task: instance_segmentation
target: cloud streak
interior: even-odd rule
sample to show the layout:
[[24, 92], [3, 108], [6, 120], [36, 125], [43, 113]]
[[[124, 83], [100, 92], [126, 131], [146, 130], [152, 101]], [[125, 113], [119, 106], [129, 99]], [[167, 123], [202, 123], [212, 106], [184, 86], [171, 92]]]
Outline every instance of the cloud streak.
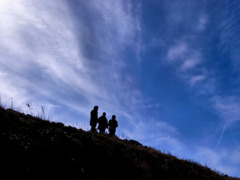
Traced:
[[[205, 165], [221, 173], [230, 174], [235, 174], [239, 171], [238, 170], [235, 165], [238, 165], [239, 163], [239, 156], [238, 150], [239, 152], [239, 147], [236, 147], [232, 149], [231, 150], [227, 148], [223, 148], [216, 150], [217, 149], [212, 149], [208, 147], [197, 147], [196, 151], [192, 154], [192, 158], [195, 159], [197, 158], [199, 162], [203, 165]], [[233, 153], [229, 154], [229, 152], [230, 151]], [[233, 165], [232, 162], [235, 162]]]
[[[34, 2], [30, 0], [17, 2], [9, 1], [2, 1], [0, 18], [1, 58], [0, 65], [1, 77], [1, 94], [7, 97], [12, 97], [18, 100], [19, 107], [28, 102], [37, 102], [43, 105], [46, 103], [53, 107], [59, 103], [66, 107], [77, 110], [81, 106], [85, 105], [85, 109], [80, 110], [84, 117], [89, 116], [86, 111], [91, 109], [93, 105], [99, 104], [106, 111], [114, 113], [114, 111], [134, 111], [138, 105], [142, 106], [145, 102], [140, 92], [135, 88], [134, 79], [130, 76], [124, 73], [129, 68], [124, 59], [129, 48], [133, 50], [137, 57], [139, 53], [141, 44], [140, 34], [139, 7], [136, 10], [135, 5], [130, 1], [126, 3], [122, 1], [96, 1], [80, 2], [74, 6], [67, 1], [49, 2]], [[69, 100], [64, 99], [68, 96]]]
[[236, 96], [229, 97], [231, 96], [223, 97], [219, 97], [217, 96], [212, 99], [214, 107], [219, 115], [223, 118], [224, 122], [224, 123], [217, 145], [219, 145], [227, 128], [229, 128], [236, 122], [240, 120], [240, 107], [239, 98]]
[[[230, 77], [229, 72], [234, 70], [239, 72], [239, 52], [238, 39], [233, 37], [239, 37], [235, 34], [239, 31], [239, 25], [237, 25], [238, 19], [237, 15], [240, 11], [239, 5], [234, 0], [230, 3], [222, 2], [217, 3], [218, 8], [222, 9], [220, 16], [213, 16], [210, 18], [211, 12], [206, 11], [206, 8], [199, 8], [197, 12], [192, 12], [192, 6], [197, 5], [194, 3], [188, 3], [183, 7], [176, 2], [173, 3], [172, 7], [178, 6], [178, 11], [168, 11], [168, 17], [171, 17], [171, 21], [168, 21], [170, 27], [175, 28], [182, 32], [174, 36], [170, 34], [168, 36], [168, 42], [171, 42], [166, 45], [166, 58], [168, 63], [175, 69], [176, 75], [188, 85], [193, 92], [202, 97], [210, 97], [210, 101], [208, 101], [209, 107], [214, 109], [215, 113], [219, 115], [220, 119], [224, 120], [224, 124], [217, 143], [219, 145], [223, 137], [226, 130], [235, 122], [239, 120], [240, 111], [238, 90], [229, 88], [229, 92], [234, 92], [231, 94], [221, 92], [225, 84], [225, 80], [221, 81], [221, 77], [223, 77], [224, 73], [217, 69], [218, 56], [210, 56], [204, 45], [211, 49], [220, 49], [220, 55], [219, 59], [230, 55], [230, 59], [233, 65], [228, 70], [228, 76]], [[218, 27], [219, 33], [214, 32], [213, 37], [219, 39], [219, 43], [215, 44], [210, 43], [213, 47], [208, 46], [211, 41], [204, 39], [211, 36], [205, 36], [205, 33], [211, 33], [211, 29], [207, 29], [212, 26]], [[187, 30], [183, 28], [180, 24], [186, 24]], [[184, 11], [192, 13], [190, 18]], [[226, 60], [224, 58], [224, 64], [227, 64]], [[237, 77], [234, 74], [232, 78]], [[234, 80], [237, 85], [238, 81]], [[179, 15], [181, 11], [183, 15]], [[213, 63], [214, 60], [217, 63]]]
[[235, 70], [235, 71], [239, 72], [240, 63], [239, 62], [240, 55], [239, 51], [240, 43], [239, 33], [240, 27], [239, 22], [240, 10], [240, 6], [238, 2], [236, 1], [233, 1], [229, 2], [218, 2], [218, 6], [220, 6], [222, 11], [220, 18], [222, 19], [221, 23], [218, 24], [220, 32], [220, 41], [219, 48], [220, 48], [222, 52], [229, 55], [232, 62], [232, 66]]
[[[203, 46], [197, 41], [200, 41], [201, 37], [207, 29], [208, 23], [209, 23], [208, 16], [203, 7], [198, 9], [198, 11], [192, 12], [192, 10], [197, 4], [192, 2], [186, 3], [186, 6], [181, 6], [178, 1], [174, 1], [174, 3], [168, 8], [172, 10], [168, 12], [168, 17], [170, 17], [170, 20], [168, 20], [168, 25], [170, 33], [172, 29], [177, 29], [182, 33], [175, 33], [178, 35], [167, 34], [168, 39], [168, 43], [166, 45], [167, 52], [166, 53], [166, 58], [168, 63], [175, 68], [177, 76], [185, 82], [189, 87], [193, 89], [199, 94], [208, 94], [214, 92], [214, 81], [215, 77], [209, 68], [206, 68], [207, 60], [207, 55], [203, 53]], [[179, 7], [175, 12], [175, 6]], [[191, 15], [187, 14], [188, 11]], [[212, 84], [210, 89], [210, 84]], [[185, 25], [184, 27], [181, 25]]]

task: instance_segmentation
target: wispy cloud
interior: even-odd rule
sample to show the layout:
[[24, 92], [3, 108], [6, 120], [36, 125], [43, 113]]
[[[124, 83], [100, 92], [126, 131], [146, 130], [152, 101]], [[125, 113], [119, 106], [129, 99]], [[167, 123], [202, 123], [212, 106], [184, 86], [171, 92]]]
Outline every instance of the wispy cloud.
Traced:
[[214, 91], [215, 87], [214, 80], [215, 78], [210, 71], [206, 68], [204, 66], [205, 61], [201, 51], [197, 48], [193, 48], [194, 45], [186, 40], [179, 40], [174, 45], [169, 47], [167, 53], [167, 59], [170, 64], [176, 69], [176, 75], [184, 81], [189, 87], [194, 88], [197, 90], [197, 94], [202, 94], [211, 93]]
[[232, 162], [237, 165], [240, 165], [240, 147], [235, 147], [237, 148], [233, 149], [233, 151], [229, 154], [230, 158], [229, 158], [231, 162]]
[[240, 52], [240, 48], [239, 50], [240, 44], [239, 32], [240, 28], [239, 22], [240, 10], [240, 4], [236, 1], [226, 2], [228, 3], [219, 1], [218, 4], [222, 9], [222, 12], [219, 18], [221, 18], [221, 21], [217, 24], [219, 28], [220, 32], [220, 42], [219, 47], [223, 53], [230, 55], [230, 59], [232, 63], [232, 67], [236, 70], [235, 71], [239, 72], [240, 62], [239, 64]]
[[180, 68], [183, 72], [184, 71], [190, 70], [198, 65], [200, 62], [199, 58], [193, 57], [194, 58], [190, 58], [185, 60]]
[[169, 48], [167, 54], [168, 60], [173, 61], [179, 60], [183, 61], [185, 57], [189, 50], [186, 43], [184, 42], [180, 42]]
[[170, 6], [166, 7], [170, 10], [167, 13], [167, 27], [169, 32], [166, 34], [167, 38], [165, 46], [167, 50], [166, 55], [167, 62], [176, 70], [176, 75], [181, 79], [192, 89], [198, 94], [210, 94], [214, 92], [216, 85], [214, 84], [216, 77], [215, 77], [212, 69], [207, 67], [209, 59], [208, 58], [208, 54], [206, 54], [204, 50], [204, 46], [205, 40], [203, 42], [202, 38], [208, 29], [207, 29], [210, 22], [209, 15], [205, 7], [206, 3], [186, 2], [183, 7], [179, 1], [173, 1]]
[[[205, 8], [199, 8], [197, 12], [192, 12], [190, 6], [194, 6], [196, 3], [190, 3], [180, 8], [176, 11], [169, 11], [169, 17], [171, 17], [171, 21], [168, 21], [168, 25], [173, 28], [178, 28], [178, 32], [177, 35], [168, 34], [168, 40], [166, 46], [167, 51], [166, 52], [167, 62], [173, 67], [176, 72], [176, 75], [191, 88], [192, 92], [203, 97], [210, 97], [210, 101], [206, 101], [210, 108], [214, 108], [219, 117], [224, 120], [222, 131], [219, 136], [217, 144], [219, 145], [224, 136], [224, 132], [235, 122], [239, 120], [240, 112], [239, 98], [237, 93], [229, 94], [227, 92], [221, 93], [223, 87], [226, 88], [225, 83], [220, 81], [224, 73], [216, 67], [218, 60], [214, 59], [214, 56], [209, 56], [209, 53], [204, 46], [209, 46], [209, 45], [209, 41], [205, 39], [205, 32], [212, 32], [208, 27], [214, 24], [220, 30], [212, 36], [221, 39], [219, 44], [210, 44], [215, 47], [215, 46], [221, 49], [222, 55], [226, 56], [230, 55], [233, 66], [228, 69], [232, 70], [235, 69], [235, 71], [239, 72], [239, 53], [238, 39], [236, 38], [239, 25], [236, 24], [238, 16], [234, 13], [234, 15], [231, 15], [233, 12], [229, 5], [239, 13], [239, 5], [234, 2], [228, 3], [218, 2], [219, 7], [224, 9], [220, 16], [221, 20], [217, 16], [214, 22], [214, 18], [209, 18], [211, 13], [206, 11]], [[187, 9], [192, 13], [190, 18], [187, 13], [181, 12]], [[231, 92], [235, 91], [235, 92], [239, 91], [236, 84], [234, 91], [232, 88]], [[186, 24], [186, 30], [180, 24]], [[222, 125], [222, 120], [218, 123]], [[233, 76], [235, 79], [236, 75]]]
[[[100, 109], [114, 114], [126, 111], [126, 113], [132, 112], [139, 106], [143, 107], [146, 102], [140, 92], [135, 87], [135, 81], [130, 75], [126, 74], [128, 62], [125, 62], [125, 52], [130, 49], [134, 50], [137, 59], [141, 48], [141, 29], [139, 17], [140, 9], [140, 5], [130, 1], [126, 2], [120, 1], [97, 1], [79, 2], [75, 5], [63, 0], [56, 2], [34, 2], [30, 0], [17, 2], [9, 1], [1, 1], [0, 28], [0, 36], [1, 40], [0, 47], [1, 55], [0, 66], [1, 94], [7, 97], [14, 97], [21, 107], [28, 102], [47, 104], [52, 104], [51, 107], [55, 107], [57, 112], [61, 112], [61, 108], [71, 109], [85, 117], [84, 123], [87, 123], [90, 109], [98, 103]], [[53, 104], [58, 104], [57, 108]]]
[[[198, 162], [211, 168], [219, 172], [227, 174], [237, 174], [238, 172], [238, 168], [235, 167], [236, 163], [238, 166], [239, 162], [239, 159], [237, 155], [239, 155], [238, 150], [239, 152], [239, 147], [232, 149], [231, 150], [227, 148], [216, 149], [212, 149], [208, 147], [198, 147], [195, 152], [192, 156], [193, 160], [196, 158], [198, 159]], [[234, 162], [233, 158], [237, 158], [234, 160], [236, 160], [234, 166], [232, 163]], [[229, 151], [233, 152], [229, 154]]]
[[237, 96], [230, 96], [224, 97], [220, 96], [216, 96], [212, 98], [213, 105], [216, 111], [224, 121], [223, 128], [222, 126], [222, 131], [218, 140], [217, 145], [219, 145], [220, 144], [226, 130], [231, 127], [232, 124], [240, 120], [240, 108], [239, 97]]
[[234, 122], [240, 120], [240, 107], [239, 98], [237, 97], [231, 96], [233, 97], [214, 97], [212, 100], [214, 103], [215, 108], [217, 109], [224, 119], [228, 121], [229, 125]]
[[185, 146], [182, 141], [183, 141], [181, 133], [179, 132], [177, 128], [162, 120], [158, 119], [159, 120], [148, 118], [147, 123], [144, 124], [144, 127], [141, 128], [142, 130], [141, 134], [143, 135], [141, 141], [145, 143], [144, 144], [153, 146], [154, 147], [162, 151], [167, 151], [178, 156], [183, 156], [184, 153], [181, 153], [186, 150]]
[[198, 75], [190, 77], [190, 78], [189, 82], [190, 80], [190, 85], [193, 86], [199, 82], [204, 80], [205, 78], [206, 80], [206, 76], [201, 74], [202, 75]]
[[207, 14], [203, 12], [199, 17], [198, 19], [198, 23], [196, 27], [196, 29], [200, 32], [204, 31], [205, 30], [207, 25], [208, 25], [208, 18]]

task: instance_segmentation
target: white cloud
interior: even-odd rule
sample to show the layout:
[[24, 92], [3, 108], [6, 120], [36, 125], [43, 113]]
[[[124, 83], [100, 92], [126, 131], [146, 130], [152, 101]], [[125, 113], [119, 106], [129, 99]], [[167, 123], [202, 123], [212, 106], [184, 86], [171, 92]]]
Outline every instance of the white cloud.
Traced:
[[220, 114], [228, 123], [229, 126], [232, 122], [239, 121], [240, 119], [240, 106], [239, 99], [238, 97], [230, 96], [226, 97], [216, 96], [212, 98], [212, 100], [213, 104], [216, 109], [219, 115]]
[[[94, 33], [93, 36], [98, 49], [102, 52], [104, 52], [113, 59], [119, 59], [119, 52], [121, 52], [128, 48], [134, 51], [137, 58], [141, 58], [139, 55], [142, 47], [141, 44], [141, 40], [140, 33], [141, 35], [140, 13], [140, 3], [134, 3], [131, 1], [125, 1], [119, 0], [121, 1], [93, 0], [94, 1], [89, 0], [85, 5], [89, 10], [88, 11], [89, 14], [98, 18], [91, 19], [94, 27], [93, 30]], [[84, 35], [82, 38], [84, 39]]]
[[184, 59], [189, 50], [187, 44], [185, 42], [181, 42], [177, 44], [169, 48], [169, 49], [167, 53], [168, 60], [173, 61], [180, 60]]
[[200, 60], [196, 58], [191, 58], [193, 59], [186, 59], [183, 63], [181, 67], [180, 66], [181, 71], [185, 71], [190, 70], [197, 66], [200, 62]]
[[108, 35], [117, 35], [119, 41], [122, 41], [122, 44], [124, 40], [130, 38], [128, 37], [132, 38], [134, 36], [134, 32], [136, 32], [135, 26], [136, 22], [133, 16], [132, 17], [133, 8], [132, 4], [128, 2], [128, 3], [121, 1], [116, 1], [98, 0], [96, 1], [92, 1], [93, 5], [94, 4], [97, 11], [101, 12], [104, 21], [103, 24], [107, 27], [109, 27], [108, 31], [113, 31]]
[[189, 87], [197, 89], [197, 94], [204, 94], [211, 93], [215, 90], [214, 77], [207, 69], [203, 67], [204, 63], [203, 56], [200, 50], [192, 48], [190, 43], [185, 40], [180, 40], [174, 45], [169, 47], [167, 54], [168, 61], [171, 65], [175, 67], [178, 77], [185, 81], [185, 83], [190, 86]]
[[228, 154], [230, 161], [234, 163], [232, 164], [240, 165], [240, 147], [237, 147], [231, 151], [232, 152]]
[[210, 166], [212, 167], [213, 166], [219, 165], [219, 164], [221, 160], [221, 156], [215, 151], [209, 148], [205, 147], [200, 147], [202, 148], [199, 148], [197, 153], [196, 156], [198, 156], [198, 159], [201, 159], [206, 162], [203, 162]]
[[235, 96], [224, 96], [226, 97], [219, 96], [215, 96], [211, 99], [212, 105], [215, 109], [217, 115], [224, 121], [223, 124], [222, 131], [218, 140], [217, 144], [218, 146], [221, 142], [224, 135], [225, 131], [229, 129], [233, 124], [234, 123], [240, 120], [240, 108], [239, 97]]
[[206, 76], [202, 74], [200, 75], [191, 76], [189, 81], [191, 86], [193, 86], [198, 83], [204, 80], [205, 78], [206, 80]]
[[[204, 8], [199, 8], [196, 12], [196, 7], [199, 7], [199, 3], [187, 3], [183, 6], [180, 5], [179, 2], [173, 2], [170, 6], [168, 5], [170, 10], [167, 15], [169, 19], [167, 27], [171, 27], [170, 32], [174, 31], [176, 33], [169, 33], [166, 42], [168, 42], [167, 51], [166, 55], [168, 63], [175, 68], [177, 76], [181, 79], [191, 88], [195, 90], [197, 94], [210, 94], [214, 92], [216, 86], [215, 81], [214, 70], [211, 70], [211, 68], [207, 67], [207, 54], [203, 54], [204, 48], [200, 42], [201, 34], [206, 29], [209, 22], [209, 18]], [[193, 8], [195, 10], [193, 13]]]
[[[221, 173], [230, 174], [234, 176], [235, 174], [236, 176], [239, 171], [239, 169], [237, 165], [239, 164], [239, 160], [235, 161], [234, 158], [236, 158], [239, 153], [237, 153], [239, 150], [239, 148], [235, 148], [231, 149], [232, 150], [226, 148], [220, 149], [212, 149], [208, 147], [199, 147], [196, 149], [196, 153], [192, 154], [193, 160], [198, 159], [198, 162], [202, 164], [202, 165], [206, 165], [212, 169], [217, 171]], [[231, 152], [230, 154], [228, 153]]]
[[[20, 1], [12, 3], [5, 3], [5, 7], [3, 9], [5, 13], [0, 15], [1, 23], [0, 30], [1, 42], [0, 46], [2, 51], [1, 66], [1, 71], [4, 72], [9, 73], [11, 81], [10, 84], [7, 79], [3, 79], [2, 83], [7, 85], [5, 86], [14, 88], [21, 92], [21, 90], [28, 91], [27, 87], [39, 86], [36, 83], [30, 80], [34, 72], [39, 72], [39, 77], [46, 76], [45, 81], [48, 81], [47, 76], [50, 78], [58, 78], [60, 71], [69, 67], [68, 62], [68, 58], [72, 60], [72, 63], [79, 65], [79, 60], [81, 57], [75, 55], [78, 53], [72, 53], [74, 49], [77, 51], [76, 41], [74, 35], [69, 33], [71, 30], [71, 19], [67, 13], [67, 9], [59, 3], [55, 4], [57, 8], [51, 9], [55, 12], [45, 10], [53, 6], [54, 6], [51, 2], [43, 4], [43, 3], [32, 4], [31, 1]], [[16, 98], [20, 98], [23, 96], [30, 96], [30, 95], [18, 93]], [[56, 20], [55, 16], [61, 18], [61, 22]], [[40, 72], [41, 68], [47, 69], [45, 72]], [[8, 95], [12, 95], [13, 91], [8, 91]], [[11, 8], [11, 12], [7, 10]], [[22, 85], [19, 85], [20, 81]], [[46, 73], [51, 72], [52, 74]]]
[[197, 26], [196, 27], [198, 31], [204, 31], [205, 30], [208, 23], [208, 18], [206, 14], [204, 13], [202, 13], [199, 17]]
[[140, 116], [136, 116], [138, 117], [132, 117], [138, 120], [137, 121], [135, 120], [133, 125], [134, 127], [128, 134], [130, 138], [134, 138], [134, 139], [138, 140], [145, 145], [148, 145], [161, 151], [165, 151], [169, 152], [178, 156], [183, 156], [183, 152], [187, 151], [185, 146], [182, 142], [181, 135], [175, 127], [171, 125], [164, 121], [153, 119], [150, 117], [146, 119]]
[[240, 4], [235, 2], [236, 1], [229, 1], [227, 4], [227, 9], [225, 3], [221, 1], [218, 1], [219, 5], [222, 9], [224, 13], [219, 13], [219, 18], [221, 18], [221, 21], [214, 22], [217, 24], [215, 25], [219, 27], [219, 34], [218, 36], [220, 41], [218, 46], [222, 53], [227, 54], [232, 63], [232, 67], [235, 71], [239, 73], [240, 65], [239, 61], [240, 55], [240, 49], [239, 51], [240, 43], [240, 39], [239, 34], [238, 36], [240, 30], [239, 19], [239, 12]]
[[[23, 106], [28, 102], [47, 104], [54, 102], [50, 107], [57, 108], [58, 112], [61, 108], [67, 108], [71, 109], [85, 117], [89, 116], [89, 112], [93, 105], [100, 105], [100, 109], [112, 113], [117, 114], [113, 111], [125, 112], [123, 111], [131, 112], [139, 106], [144, 106], [145, 101], [140, 92], [134, 88], [134, 79], [127, 75], [121, 73], [126, 65], [124, 61], [124, 51], [130, 47], [134, 49], [138, 55], [141, 42], [139, 34], [141, 30], [138, 11], [131, 2], [115, 1], [89, 1], [85, 4], [90, 12], [89, 16], [97, 14], [102, 20], [87, 24], [82, 22], [86, 16], [74, 17], [71, 8], [66, 1], [50, 2], [34, 2], [30, 0], [20, 1], [15, 2], [11, 1], [1, 1], [0, 28], [0, 39], [1, 37], [0, 49], [1, 53], [0, 58], [1, 86], [0, 93], [6, 97], [12, 97]], [[96, 33], [92, 35], [96, 41], [91, 41], [86, 35], [87, 26], [92, 26]], [[96, 54], [97, 59], [86, 56], [86, 46], [89, 42], [96, 45], [90, 48], [92, 54]]]

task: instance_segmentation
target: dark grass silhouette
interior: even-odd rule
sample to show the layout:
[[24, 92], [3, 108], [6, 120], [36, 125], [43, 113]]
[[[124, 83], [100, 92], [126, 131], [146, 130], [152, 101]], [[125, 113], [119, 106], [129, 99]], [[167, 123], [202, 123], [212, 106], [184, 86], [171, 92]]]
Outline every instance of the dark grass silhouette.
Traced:
[[1, 176], [5, 179], [45, 179], [67, 179], [71, 180], [84, 179], [104, 179], [108, 180], [119, 179], [132, 179], [136, 180], [141, 179], [184, 180], [240, 180], [236, 178], [232, 178], [214, 171], [197, 163], [185, 160], [180, 160], [173, 156], [162, 153], [154, 149], [142, 145], [136, 141], [132, 140], [122, 140], [117, 137], [110, 136], [106, 134], [96, 134], [71, 127], [67, 127], [60, 123], [51, 122], [39, 119], [30, 115], [26, 115], [12, 110], [6, 110], [0, 107], [0, 142]]

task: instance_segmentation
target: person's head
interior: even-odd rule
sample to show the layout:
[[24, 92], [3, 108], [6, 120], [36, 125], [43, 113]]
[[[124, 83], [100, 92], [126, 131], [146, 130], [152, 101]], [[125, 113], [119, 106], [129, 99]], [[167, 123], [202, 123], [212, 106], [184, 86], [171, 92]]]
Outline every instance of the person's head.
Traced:
[[105, 116], [106, 116], [106, 112], [103, 112], [102, 115]]
[[112, 119], [116, 119], [116, 116], [114, 115], [113, 114]]
[[94, 110], [97, 111], [98, 111], [98, 106], [94, 106]]

